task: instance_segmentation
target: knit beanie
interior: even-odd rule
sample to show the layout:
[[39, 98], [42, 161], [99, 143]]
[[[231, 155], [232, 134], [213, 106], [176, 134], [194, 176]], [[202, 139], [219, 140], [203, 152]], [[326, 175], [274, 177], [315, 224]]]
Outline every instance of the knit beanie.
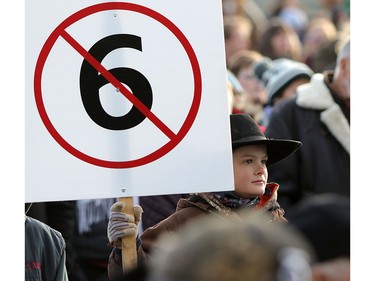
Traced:
[[267, 91], [269, 95], [269, 99], [268, 103], [273, 106], [273, 100], [276, 96], [280, 95], [285, 88], [293, 82], [301, 78], [305, 78], [310, 79], [314, 72], [305, 64], [292, 60], [284, 58], [277, 59], [272, 61], [268, 58], [266, 58], [261, 61], [255, 64], [253, 71], [258, 80], [262, 81], [265, 86]]

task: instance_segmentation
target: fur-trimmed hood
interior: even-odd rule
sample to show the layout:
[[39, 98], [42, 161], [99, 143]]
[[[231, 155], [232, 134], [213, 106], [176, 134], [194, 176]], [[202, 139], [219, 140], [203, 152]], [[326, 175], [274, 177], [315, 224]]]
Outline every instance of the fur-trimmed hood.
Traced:
[[322, 111], [320, 115], [320, 119], [327, 127], [332, 134], [341, 144], [350, 155], [350, 126], [341, 109], [337, 103], [336, 104], [324, 81], [324, 74], [318, 73], [313, 75], [309, 83], [301, 85], [297, 89], [297, 99], [296, 101], [297, 105], [303, 108], [308, 108]]

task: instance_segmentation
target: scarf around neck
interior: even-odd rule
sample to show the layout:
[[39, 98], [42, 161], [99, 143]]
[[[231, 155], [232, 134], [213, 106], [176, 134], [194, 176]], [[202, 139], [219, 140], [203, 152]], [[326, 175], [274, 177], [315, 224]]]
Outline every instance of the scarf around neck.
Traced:
[[259, 202], [259, 196], [251, 199], [242, 198], [237, 195], [232, 191], [223, 191], [225, 192], [205, 193], [200, 193], [194, 194], [201, 198], [209, 204], [216, 210], [226, 216], [234, 210], [241, 209], [247, 207], [255, 207]]
[[232, 209], [238, 209], [250, 206], [257, 205], [259, 201], [259, 197], [257, 197], [250, 199], [242, 198], [238, 196], [232, 191], [223, 191], [225, 192], [221, 192], [213, 193], [213, 196], [223, 204], [223, 205]]

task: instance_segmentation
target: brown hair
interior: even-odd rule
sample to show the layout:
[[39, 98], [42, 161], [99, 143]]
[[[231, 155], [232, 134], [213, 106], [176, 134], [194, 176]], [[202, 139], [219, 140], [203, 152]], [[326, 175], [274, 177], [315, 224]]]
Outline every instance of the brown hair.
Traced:
[[276, 53], [271, 43], [272, 39], [276, 36], [283, 33], [287, 35], [289, 39], [291, 47], [291, 52], [282, 57], [291, 59], [297, 61], [302, 61], [302, 45], [297, 33], [290, 27], [282, 22], [282, 21], [276, 18], [272, 18], [270, 21], [268, 26], [260, 38], [259, 42], [258, 51], [263, 55], [268, 57], [272, 60], [280, 58]]
[[256, 62], [260, 61], [263, 57], [259, 52], [251, 50], [244, 50], [236, 53], [231, 57], [230, 58], [228, 63], [228, 67], [232, 72], [235, 76], [237, 76], [241, 69], [245, 68], [252, 65]]

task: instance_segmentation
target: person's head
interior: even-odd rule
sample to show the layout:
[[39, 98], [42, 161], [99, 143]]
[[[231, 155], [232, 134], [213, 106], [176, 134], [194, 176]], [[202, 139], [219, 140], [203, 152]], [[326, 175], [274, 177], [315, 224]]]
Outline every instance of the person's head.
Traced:
[[332, 21], [328, 18], [324, 17], [318, 17], [311, 20], [305, 32], [302, 40], [304, 61], [306, 62], [309, 58], [313, 57], [316, 52], [324, 45], [333, 42], [337, 39], [337, 31], [336, 27]]
[[245, 16], [235, 15], [231, 15], [229, 16], [224, 16], [224, 32], [225, 46], [226, 60], [228, 61], [231, 56], [235, 53], [241, 50], [249, 50], [253, 48], [252, 43], [253, 24], [250, 19], [246, 18]]
[[330, 193], [314, 195], [303, 200], [288, 210], [287, 217], [290, 226], [297, 229], [310, 244], [315, 252], [316, 261], [313, 265], [314, 280], [325, 280], [350, 281], [350, 198], [341, 195]]
[[339, 49], [336, 61], [336, 65], [334, 75], [333, 81], [335, 89], [342, 99], [350, 99], [350, 38], [341, 43], [338, 47]]
[[298, 234], [280, 224], [266, 223], [266, 217], [254, 213], [243, 220], [234, 219], [230, 216], [225, 218], [219, 218], [215, 216], [205, 216], [189, 222], [173, 234], [162, 236], [158, 243], [157, 249], [153, 254], [150, 261], [150, 277], [147, 281], [212, 281], [246, 281], [250, 280], [265, 281], [311, 281], [311, 257], [309, 247]]
[[222, 0], [222, 6], [223, 14], [224, 16], [233, 15], [237, 15], [242, 13], [242, 8], [244, 1], [245, 0]]
[[[253, 110], [262, 110], [264, 105], [267, 103], [268, 97], [267, 92], [259, 81], [253, 74], [253, 68], [255, 64], [263, 59], [263, 56], [259, 52], [251, 50], [244, 50], [236, 53], [230, 58], [228, 63], [228, 67], [237, 78], [240, 83], [248, 96], [247, 102], [245, 108], [245, 112], [253, 116], [258, 112], [253, 112]], [[260, 107], [256, 107], [257, 104]]]
[[308, 66], [303, 63], [284, 58], [272, 60], [265, 59], [257, 63], [254, 67], [254, 75], [265, 84], [269, 97], [268, 103], [271, 105], [275, 105], [285, 98], [296, 94], [296, 89], [299, 85], [307, 83], [310, 81], [313, 71]]
[[275, 11], [277, 13], [273, 15], [276, 16], [283, 22], [294, 29], [300, 38], [302, 37], [305, 30], [307, 26], [309, 21], [309, 17], [306, 10], [302, 6], [299, 0], [282, 0], [280, 1], [275, 1], [280, 3], [279, 9]]
[[253, 198], [264, 193], [268, 177], [267, 167], [287, 157], [294, 152], [301, 146], [301, 142], [292, 140], [274, 139], [267, 139], [256, 122], [247, 114], [231, 114], [230, 116], [234, 175], [235, 193], [244, 198]]
[[321, 45], [312, 56], [308, 59], [306, 63], [316, 73], [322, 73], [327, 70], [331, 71], [335, 68], [337, 55], [336, 44], [337, 46], [337, 40]]
[[337, 28], [340, 29], [342, 25], [346, 23], [350, 18], [350, 0], [321, 0], [322, 7], [328, 11], [331, 19]]
[[269, 23], [268, 27], [266, 29], [263, 33], [259, 41], [258, 51], [264, 56], [268, 57], [273, 60], [280, 58], [288, 58], [297, 61], [302, 61], [302, 44], [296, 32], [292, 28], [276, 18], [272, 18]]

